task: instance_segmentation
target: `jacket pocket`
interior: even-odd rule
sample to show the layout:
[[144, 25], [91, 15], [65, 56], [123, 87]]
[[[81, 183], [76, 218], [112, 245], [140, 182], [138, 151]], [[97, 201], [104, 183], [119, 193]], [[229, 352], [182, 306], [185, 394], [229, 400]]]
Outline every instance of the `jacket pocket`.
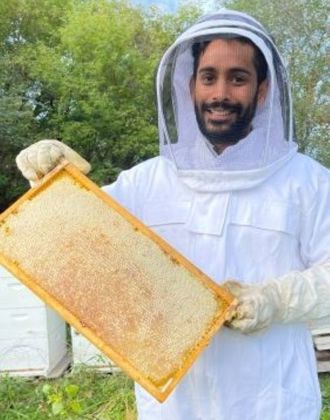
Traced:
[[162, 226], [180, 224], [184, 224], [188, 218], [190, 206], [190, 202], [186, 201], [172, 203], [170, 202], [154, 201], [150, 201], [145, 203], [143, 213], [143, 220], [146, 225], [150, 227]]
[[176, 249], [187, 257], [189, 254], [189, 234], [185, 228], [186, 221], [189, 214], [190, 202], [186, 201], [176, 202], [154, 201], [148, 201], [144, 203], [143, 216], [143, 222], [156, 233]]
[[228, 219], [226, 241], [228, 247], [226, 261], [232, 275], [253, 280], [258, 278], [263, 279], [278, 276], [301, 266], [301, 262], [299, 242], [299, 213], [295, 207], [289, 204], [277, 202], [273, 203], [264, 202], [258, 203], [254, 202], [240, 203], [233, 201], [228, 212]]
[[253, 228], [272, 231], [281, 232], [288, 235], [297, 236], [299, 227], [299, 212], [296, 207], [286, 203], [278, 202], [270, 203], [267, 202], [263, 203], [247, 203], [238, 205], [238, 204], [233, 203], [230, 211], [230, 225], [247, 226]]

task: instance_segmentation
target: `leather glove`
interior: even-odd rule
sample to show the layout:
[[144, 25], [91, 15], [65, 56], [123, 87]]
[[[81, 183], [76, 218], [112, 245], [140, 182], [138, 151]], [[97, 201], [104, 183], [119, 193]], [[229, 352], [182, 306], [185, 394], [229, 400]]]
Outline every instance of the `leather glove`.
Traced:
[[227, 325], [232, 328], [248, 334], [267, 328], [273, 323], [287, 323], [304, 322], [321, 319], [330, 316], [330, 261], [320, 265], [314, 266], [307, 270], [300, 272], [295, 271], [263, 284], [243, 284], [233, 281], [224, 282], [224, 287], [237, 298], [237, 306], [230, 319], [227, 320]]
[[32, 186], [53, 169], [64, 159], [75, 165], [80, 171], [86, 174], [91, 170], [91, 165], [76, 152], [65, 144], [57, 140], [42, 140], [33, 144], [20, 152], [16, 158], [16, 163], [23, 176], [29, 181], [31, 186]]

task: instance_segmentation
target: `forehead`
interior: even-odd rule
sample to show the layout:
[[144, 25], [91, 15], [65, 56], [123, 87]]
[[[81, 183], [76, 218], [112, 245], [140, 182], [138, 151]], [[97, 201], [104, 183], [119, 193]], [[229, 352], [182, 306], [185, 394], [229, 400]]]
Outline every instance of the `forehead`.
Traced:
[[245, 68], [253, 72], [255, 69], [253, 61], [254, 55], [254, 48], [250, 45], [237, 40], [225, 39], [217, 39], [210, 42], [202, 53], [199, 60], [198, 71], [204, 68], [214, 67], [216, 69]]

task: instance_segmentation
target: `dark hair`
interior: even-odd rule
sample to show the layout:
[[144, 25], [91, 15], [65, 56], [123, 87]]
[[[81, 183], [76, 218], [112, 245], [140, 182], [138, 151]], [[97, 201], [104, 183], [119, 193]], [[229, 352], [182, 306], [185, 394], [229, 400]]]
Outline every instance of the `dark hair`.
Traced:
[[219, 34], [214, 39], [206, 41], [197, 42], [192, 45], [193, 67], [193, 75], [194, 79], [196, 79], [199, 62], [200, 57], [212, 40], [217, 39], [226, 39], [235, 40], [243, 44], [247, 44], [252, 46], [254, 50], [254, 56], [253, 61], [257, 74], [257, 79], [258, 85], [266, 79], [268, 66], [263, 54], [257, 46], [249, 39], [245, 37], [235, 35], [227, 34]]

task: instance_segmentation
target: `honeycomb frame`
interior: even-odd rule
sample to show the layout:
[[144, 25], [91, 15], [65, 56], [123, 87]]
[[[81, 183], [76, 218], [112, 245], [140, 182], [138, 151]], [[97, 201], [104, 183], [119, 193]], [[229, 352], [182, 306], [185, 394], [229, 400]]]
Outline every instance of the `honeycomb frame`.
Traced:
[[[43, 179], [36, 187], [32, 188], [10, 207], [0, 215], [0, 263], [10, 271], [45, 302], [54, 309], [69, 323], [160, 402], [166, 399], [225, 321], [226, 314], [235, 304], [234, 299], [228, 292], [214, 282], [160, 237], [131, 214], [68, 162], [63, 162]], [[44, 202], [49, 195], [52, 201], [61, 187], [61, 192], [66, 182], [78, 195], [66, 198], [69, 208], [73, 208], [78, 198], [86, 194], [93, 199], [91, 207], [98, 205], [106, 217], [115, 217], [111, 225], [118, 234], [115, 253], [103, 255], [93, 238], [97, 231], [88, 232], [83, 239], [89, 253], [97, 252], [97, 256], [101, 255], [105, 270], [109, 270], [109, 255], [113, 257], [113, 265], [115, 269], [121, 261], [124, 265], [124, 274], [119, 272], [111, 284], [120, 286], [120, 290], [115, 297], [126, 299], [134, 292], [130, 306], [116, 317], [106, 317], [117, 299], [111, 299], [111, 292], [104, 291], [104, 280], [100, 281], [101, 293], [90, 291], [90, 285], [87, 281], [92, 272], [87, 270], [83, 264], [68, 274], [68, 264], [60, 271], [55, 271], [63, 258], [56, 258], [49, 267], [39, 255], [46, 252], [51, 259], [55, 248], [48, 243], [45, 251], [36, 240], [29, 245], [22, 245], [29, 232], [37, 232], [38, 238], [42, 236], [45, 226], [41, 224]], [[73, 231], [64, 244], [74, 256], [82, 252], [82, 232]], [[80, 224], [81, 218], [66, 215], [69, 225], [60, 226], [58, 238], [62, 238], [74, 223], [75, 218]], [[150, 305], [158, 302], [156, 314], [149, 328], [143, 317], [144, 312], [150, 314]], [[157, 350], [156, 344], [159, 340], [158, 331], [166, 315], [172, 323], [165, 321], [161, 337], [165, 337], [166, 347]], [[180, 341], [189, 327], [196, 330], [195, 337], [189, 337], [190, 343], [186, 348]], [[33, 206], [37, 206], [36, 220], [24, 221], [25, 213], [33, 210]], [[178, 342], [178, 349], [173, 361], [169, 355], [167, 360], [164, 355], [171, 345], [175, 348]], [[129, 253], [130, 247], [120, 248], [122, 243], [126, 246], [127, 237], [136, 245], [134, 255]], [[209, 313], [198, 329], [198, 311], [206, 311], [206, 306]], [[55, 210], [59, 208], [55, 203], [47, 212], [47, 217], [59, 218]], [[162, 299], [154, 299], [155, 291], [163, 297], [167, 307], [160, 307]], [[173, 292], [166, 281], [168, 274], [173, 282]], [[117, 322], [121, 331], [125, 330], [124, 338], [118, 337]], [[174, 313], [183, 308], [188, 314], [179, 316]], [[23, 229], [24, 235], [17, 246], [19, 235]], [[152, 258], [161, 262], [153, 267]], [[144, 328], [142, 341], [137, 340]], [[121, 230], [116, 231], [117, 225], [126, 227]], [[20, 221], [24, 222], [24, 227], [18, 228]], [[80, 277], [74, 280], [76, 273], [78, 269]], [[182, 296], [182, 289], [186, 290], [187, 296]], [[175, 334], [168, 327], [174, 325]], [[143, 293], [139, 289], [147, 284]], [[144, 300], [151, 303], [144, 307]], [[164, 268], [169, 271], [162, 276]], [[95, 303], [100, 301], [100, 309]], [[136, 319], [142, 322], [137, 326]], [[62, 279], [61, 272], [66, 273]], [[149, 354], [150, 359], [143, 358]], [[65, 209], [65, 203], [60, 206]], [[149, 259], [149, 250], [152, 255]]]

